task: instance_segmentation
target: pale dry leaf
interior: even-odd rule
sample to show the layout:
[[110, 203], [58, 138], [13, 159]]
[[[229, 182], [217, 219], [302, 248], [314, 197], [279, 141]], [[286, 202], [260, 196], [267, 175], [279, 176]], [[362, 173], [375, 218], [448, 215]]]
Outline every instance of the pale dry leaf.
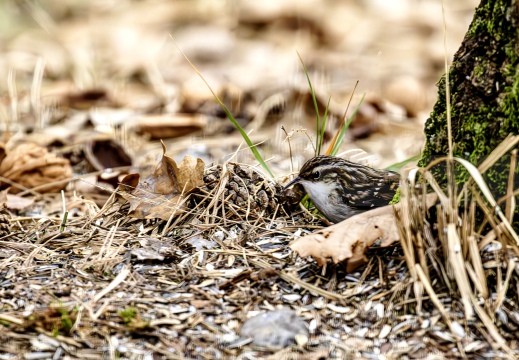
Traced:
[[298, 239], [289, 246], [302, 257], [312, 256], [317, 262], [321, 266], [325, 264], [330, 257], [335, 264], [350, 258], [355, 254], [362, 252], [368, 247], [374, 243], [377, 239], [382, 238], [386, 246], [398, 240], [399, 237], [395, 219], [393, 206], [385, 206], [351, 217], [339, 223]]
[[28, 208], [28, 207], [33, 205], [35, 201], [34, 197], [21, 197], [17, 195], [9, 194], [7, 194], [7, 201], [5, 204], [8, 209], [13, 210], [22, 210]]
[[178, 194], [172, 194], [166, 195], [151, 193], [139, 188], [138, 188], [130, 194], [132, 195], [123, 194], [123, 197], [130, 202], [129, 216], [142, 219], [159, 219], [166, 220], [182, 211], [182, 197]]
[[151, 249], [141, 248], [134, 248], [131, 250], [131, 254], [137, 257], [137, 259], [141, 261], [146, 260], [157, 260], [161, 261], [164, 260], [164, 256], [159, 253], [158, 252]]
[[178, 190], [181, 192], [186, 192], [190, 191], [196, 187], [203, 185], [203, 176], [204, 172], [205, 164], [200, 158], [195, 158], [189, 155], [186, 155], [178, 167], [177, 172]]
[[[46, 149], [37, 145], [28, 143], [20, 145], [8, 152], [6, 156], [0, 165], [0, 175], [24, 187], [29, 189], [37, 187], [39, 192], [56, 192], [65, 188], [68, 183], [62, 181], [71, 178], [72, 174], [72, 169], [68, 160], [51, 153]], [[21, 191], [13, 186], [10, 192], [15, 193]], [[44, 187], [41, 186], [49, 184]]]
[[[393, 206], [397, 208], [401, 205], [390, 205], [370, 210], [351, 217], [339, 223], [300, 238], [291, 243], [290, 247], [302, 257], [312, 256], [321, 267], [330, 259], [335, 263], [338, 263], [348, 259], [348, 270], [352, 270], [359, 264], [366, 260], [365, 253], [366, 249], [379, 239], [381, 239], [381, 247], [389, 246], [400, 239], [395, 215]], [[428, 208], [434, 204], [436, 200], [436, 194], [429, 194], [426, 199]]]

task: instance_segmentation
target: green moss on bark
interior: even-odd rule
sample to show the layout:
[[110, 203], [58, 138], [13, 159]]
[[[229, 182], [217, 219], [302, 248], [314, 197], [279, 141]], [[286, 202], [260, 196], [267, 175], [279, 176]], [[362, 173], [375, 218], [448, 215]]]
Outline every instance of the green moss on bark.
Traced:
[[401, 195], [401, 191], [400, 187], [399, 187], [396, 192], [393, 198], [389, 204], [391, 205], [398, 204], [400, 201]]
[[[460, 48], [455, 55], [449, 73], [451, 93], [451, 112], [454, 155], [468, 160], [475, 165], [480, 164], [491, 151], [510, 133], [519, 134], [519, 78], [518, 74], [519, 56], [518, 38], [519, 10], [515, 2], [500, 0], [482, 0], [476, 11], [472, 22]], [[448, 152], [447, 126], [445, 96], [445, 76], [439, 82], [438, 100], [425, 126], [426, 142], [420, 165], [424, 166], [437, 156], [445, 156]], [[495, 196], [503, 196], [506, 191], [510, 158], [506, 156], [488, 170], [485, 177]], [[468, 179], [468, 173], [460, 169], [457, 173], [457, 182], [461, 183]], [[438, 180], [445, 182], [446, 172], [437, 171]], [[516, 177], [516, 187], [519, 187], [519, 177]]]

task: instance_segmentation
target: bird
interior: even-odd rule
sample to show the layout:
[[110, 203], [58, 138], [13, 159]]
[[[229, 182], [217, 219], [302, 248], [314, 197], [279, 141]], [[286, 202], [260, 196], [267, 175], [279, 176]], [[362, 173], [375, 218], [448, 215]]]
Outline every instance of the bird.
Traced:
[[400, 180], [400, 175], [393, 171], [377, 169], [338, 157], [325, 155], [319, 155], [307, 161], [301, 168], [297, 177], [288, 183], [284, 188], [285, 190], [296, 184], [300, 184], [315, 206], [330, 222], [338, 223], [356, 214], [378, 207], [388, 205], [399, 186]]

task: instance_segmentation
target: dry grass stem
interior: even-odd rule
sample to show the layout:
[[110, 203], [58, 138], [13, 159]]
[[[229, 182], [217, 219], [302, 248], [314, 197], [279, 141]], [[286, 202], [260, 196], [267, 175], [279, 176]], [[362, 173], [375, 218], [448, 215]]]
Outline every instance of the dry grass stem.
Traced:
[[[426, 291], [449, 328], [453, 339], [460, 339], [468, 335], [460, 330], [473, 320], [475, 315], [484, 324], [486, 331], [479, 328], [482, 335], [493, 342], [493, 347], [502, 351], [515, 358], [514, 351], [508, 346], [501, 329], [496, 326], [496, 321], [503, 318], [503, 314], [518, 313], [511, 305], [510, 290], [518, 286], [514, 271], [519, 258], [517, 243], [517, 235], [511, 225], [515, 208], [513, 198], [517, 191], [513, 187], [516, 157], [515, 150], [511, 152], [511, 169], [507, 190], [507, 196], [500, 199], [500, 203], [506, 199], [506, 211], [501, 211], [481, 174], [519, 142], [516, 137], [509, 137], [478, 169], [463, 159], [453, 159], [467, 169], [472, 179], [459, 189], [459, 193], [451, 191], [447, 196], [429, 171], [431, 167], [444, 162], [448, 163], [448, 159], [437, 159], [430, 166], [420, 170], [423, 179], [438, 196], [440, 203], [436, 206], [437, 234], [435, 238], [431, 224], [427, 223], [420, 200], [423, 193], [423, 187], [418, 188], [415, 180], [417, 172], [412, 172], [409, 183], [402, 188], [401, 206], [398, 212], [399, 228], [402, 247], [409, 269], [415, 269], [418, 281], [414, 286], [414, 294], [418, 310], [423, 306], [422, 288]], [[436, 294], [446, 291], [456, 298], [458, 309], [463, 312], [463, 317], [453, 322], [450, 314], [452, 305], [439, 300]], [[483, 300], [486, 306], [480, 306]]]

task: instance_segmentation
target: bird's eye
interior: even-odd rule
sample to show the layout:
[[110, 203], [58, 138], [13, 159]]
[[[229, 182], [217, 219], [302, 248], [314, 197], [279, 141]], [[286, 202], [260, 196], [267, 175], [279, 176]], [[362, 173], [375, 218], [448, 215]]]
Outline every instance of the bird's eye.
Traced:
[[313, 179], [318, 180], [320, 177], [321, 176], [320, 171], [316, 171], [311, 174], [313, 175], [311, 175]]

